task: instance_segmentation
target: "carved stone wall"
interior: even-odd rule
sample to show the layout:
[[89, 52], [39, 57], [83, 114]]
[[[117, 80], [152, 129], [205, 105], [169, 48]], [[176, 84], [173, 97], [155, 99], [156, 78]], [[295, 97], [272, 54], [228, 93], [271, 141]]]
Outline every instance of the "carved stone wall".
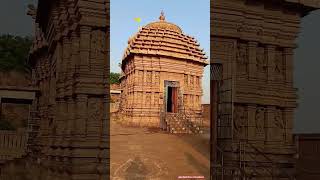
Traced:
[[145, 126], [160, 127], [160, 123], [161, 113], [165, 111], [165, 100], [166, 96], [165, 81], [173, 81], [179, 84], [178, 89], [178, 96], [181, 112], [186, 109], [194, 115], [201, 116], [201, 104], [202, 88], [201, 81], [203, 74], [203, 67], [207, 65], [205, 54], [199, 47], [200, 46], [194, 38], [184, 34], [178, 26], [165, 21], [164, 13], [160, 15], [160, 21], [152, 22], [143, 27], [140, 31], [131, 37], [128, 42], [128, 46], [124, 54], [122, 61], [122, 71], [121, 86], [123, 90], [120, 105], [120, 111], [123, 122], [128, 125], [135, 126]]
[[[36, 33], [29, 61], [32, 67], [33, 76], [33, 85], [39, 88], [41, 93], [34, 105], [34, 110], [38, 111], [40, 118], [40, 131], [37, 139], [37, 143], [32, 146], [32, 150], [20, 165], [25, 169], [24, 175], [33, 180], [45, 180], [62, 179], [67, 180], [86, 179], [94, 180], [107, 179], [109, 175], [109, 147], [108, 140], [109, 118], [107, 114], [109, 107], [109, 88], [108, 84], [109, 64], [109, 1], [89, 1], [85, 0], [73, 1], [58, 0], [47, 2], [39, 0], [35, 18]], [[9, 170], [1, 173], [0, 180], [15, 177], [20, 178], [19, 174]]]
[[[200, 82], [203, 74], [203, 67], [199, 65], [193, 65], [192, 63], [165, 57], [157, 57], [157, 58], [146, 56], [134, 56], [130, 61], [132, 62], [132, 66], [128, 65], [128, 74], [121, 80], [122, 84], [121, 104], [123, 113], [122, 116], [124, 124], [132, 126], [145, 126], [160, 127], [160, 113], [164, 107], [165, 89], [164, 83], [166, 80], [179, 82], [179, 89], [184, 98], [183, 102], [185, 108], [189, 108], [201, 114], [201, 101], [202, 91]], [[133, 69], [129, 69], [130, 66]]]
[[[242, 173], [248, 176], [254, 173], [261, 177], [278, 176], [292, 177], [293, 172], [295, 149], [292, 136], [294, 109], [296, 108], [296, 90], [293, 86], [293, 50], [295, 46], [295, 40], [299, 32], [300, 19], [307, 12], [319, 6], [315, 4], [305, 4], [306, 2], [295, 3], [283, 1], [272, 2], [266, 1], [255, 1], [243, 0], [239, 1], [223, 0], [217, 0], [211, 5], [212, 14], [211, 51], [212, 63], [223, 63], [223, 83], [220, 90], [230, 89], [233, 93], [233, 112], [225, 106], [220, 106], [220, 112], [232, 114], [232, 122], [225, 121], [220, 123], [217, 131], [218, 135], [218, 146], [223, 149], [227, 166], [245, 170]], [[267, 161], [276, 165], [277, 170], [273, 171], [272, 166], [259, 165], [263, 161]], [[220, 98], [226, 99], [227, 94], [223, 93]], [[251, 169], [254, 161], [257, 171]], [[226, 80], [233, 78], [233, 85]], [[289, 163], [282, 164], [282, 160]]]

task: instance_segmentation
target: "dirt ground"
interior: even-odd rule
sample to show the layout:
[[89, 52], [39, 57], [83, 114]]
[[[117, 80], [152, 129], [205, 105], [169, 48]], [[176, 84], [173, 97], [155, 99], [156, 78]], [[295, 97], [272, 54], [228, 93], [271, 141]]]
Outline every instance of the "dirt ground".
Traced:
[[204, 176], [204, 179], [209, 179], [210, 169], [209, 134], [207, 129], [204, 134], [196, 135], [179, 135], [169, 134], [156, 129], [140, 128], [124, 127], [111, 120], [111, 180], [172, 180], [179, 179], [178, 176]]

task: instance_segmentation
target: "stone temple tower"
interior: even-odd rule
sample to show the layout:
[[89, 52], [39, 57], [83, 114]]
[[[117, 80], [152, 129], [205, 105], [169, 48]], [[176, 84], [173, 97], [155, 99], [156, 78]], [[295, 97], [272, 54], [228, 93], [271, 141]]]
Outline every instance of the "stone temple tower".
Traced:
[[204, 67], [208, 64], [204, 52], [198, 47], [200, 46], [194, 38], [184, 34], [180, 27], [165, 20], [163, 11], [158, 21], [152, 22], [141, 28], [139, 32], [129, 39], [128, 44], [123, 57], [121, 66], [122, 70], [121, 82], [122, 94], [119, 112], [123, 122], [128, 125], [135, 126], [161, 127], [174, 132], [191, 132], [189, 126], [197, 127], [195, 124], [201, 122], [201, 105], [202, 87], [201, 82]]
[[211, 158], [212, 174], [216, 179], [233, 180], [237, 179], [282, 180], [291, 180], [296, 178], [296, 169], [295, 165], [297, 154], [296, 142], [293, 138], [294, 118], [294, 112], [297, 106], [297, 93], [293, 83], [294, 57], [294, 50], [296, 46], [296, 39], [299, 34], [301, 18], [313, 10], [320, 8], [320, 1], [266, 0], [259, 1], [245, 0], [216, 0], [211, 5], [212, 28], [211, 35], [211, 65], [213, 72], [212, 84], [219, 88], [211, 88], [215, 92], [217, 104], [212, 106], [217, 113], [211, 124], [216, 126], [211, 133], [216, 143], [212, 143], [212, 150]]

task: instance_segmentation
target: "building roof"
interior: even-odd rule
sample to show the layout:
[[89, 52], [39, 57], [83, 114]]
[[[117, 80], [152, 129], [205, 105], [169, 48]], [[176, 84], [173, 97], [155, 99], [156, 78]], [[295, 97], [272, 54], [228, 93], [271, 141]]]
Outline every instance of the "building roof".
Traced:
[[[180, 27], [172, 23], [166, 21], [163, 11], [159, 17], [159, 21], [149, 23], [140, 29], [141, 30], [128, 40], [128, 46], [126, 49], [122, 60], [126, 61], [128, 56], [132, 54], [156, 55], [173, 57], [182, 59], [195, 61], [200, 63], [204, 65], [208, 64], [206, 55], [201, 48], [200, 50], [200, 44], [192, 37], [184, 34]], [[123, 66], [126, 63], [122, 63]]]
[[150, 28], [158, 29], [171, 30], [179, 33], [183, 33], [180, 27], [172, 23], [166, 21], [165, 19], [164, 12], [162, 11], [158, 21], [147, 24], [145, 27]]

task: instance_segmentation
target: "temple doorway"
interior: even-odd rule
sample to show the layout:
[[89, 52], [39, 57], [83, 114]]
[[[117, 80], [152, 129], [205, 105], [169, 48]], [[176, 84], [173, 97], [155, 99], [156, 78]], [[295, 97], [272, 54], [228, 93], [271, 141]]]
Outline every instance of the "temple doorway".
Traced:
[[166, 113], [178, 113], [179, 91], [179, 82], [177, 81], [169, 81], [165, 80], [164, 87], [164, 96], [165, 94], [164, 103], [165, 104], [164, 111]]
[[167, 107], [167, 112], [173, 113], [177, 113], [177, 99], [178, 101], [177, 94], [178, 93], [177, 90], [178, 90], [177, 87], [173, 87], [169, 86], [167, 88], [167, 95], [168, 93], [166, 101]]

